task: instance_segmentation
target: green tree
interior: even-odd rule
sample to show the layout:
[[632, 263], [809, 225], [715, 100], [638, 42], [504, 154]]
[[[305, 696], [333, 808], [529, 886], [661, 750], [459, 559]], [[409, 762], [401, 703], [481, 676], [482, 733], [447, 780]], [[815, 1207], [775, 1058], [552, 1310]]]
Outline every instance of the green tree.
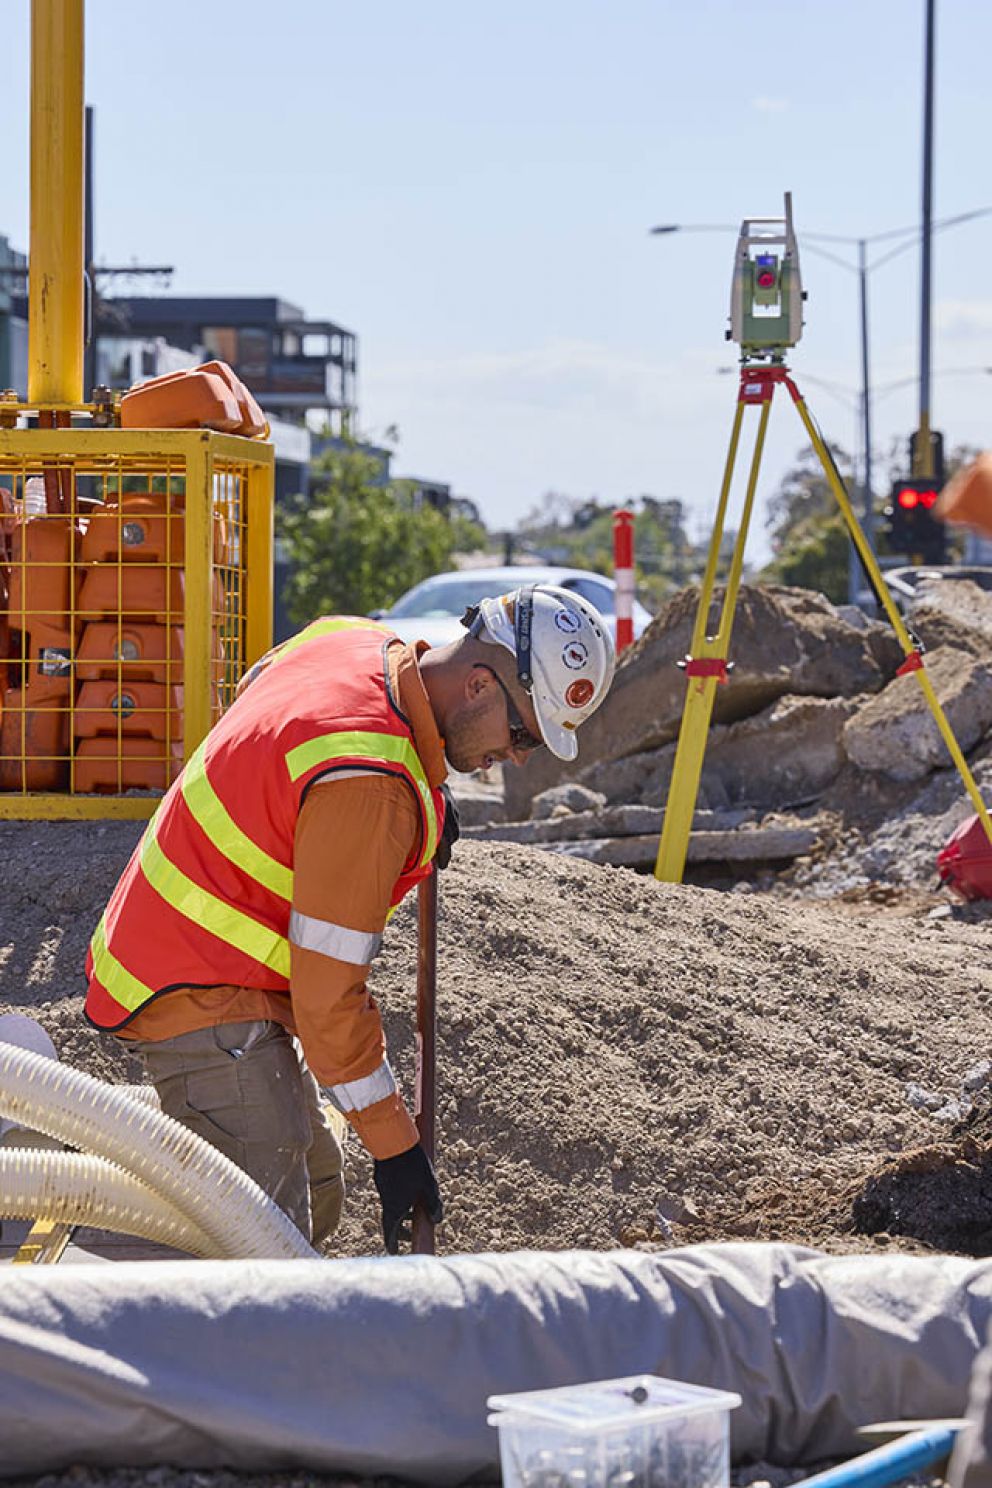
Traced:
[[[799, 586], [819, 591], [836, 603], [844, 603], [847, 597], [849, 540], [845, 522], [816, 452], [808, 446], [800, 453], [794, 466], [788, 470], [769, 501], [766, 525], [770, 533], [774, 557], [758, 575], [759, 581]], [[830, 451], [849, 493], [852, 477], [850, 456], [836, 446], [830, 446]]]
[[410, 481], [385, 479], [383, 459], [355, 440], [343, 440], [338, 447], [330, 448], [315, 462], [310, 497], [294, 496], [278, 511], [277, 532], [291, 567], [284, 594], [288, 613], [295, 624], [303, 624], [323, 613], [364, 613], [388, 606], [414, 583], [449, 566], [459, 533], [441, 512], [416, 500], [415, 484]]

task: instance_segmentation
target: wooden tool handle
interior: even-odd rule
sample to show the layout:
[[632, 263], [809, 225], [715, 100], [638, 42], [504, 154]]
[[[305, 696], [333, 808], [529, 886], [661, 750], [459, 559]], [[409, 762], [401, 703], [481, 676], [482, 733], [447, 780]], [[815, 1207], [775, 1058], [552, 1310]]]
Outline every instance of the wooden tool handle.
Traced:
[[[436, 978], [438, 896], [437, 873], [435, 869], [418, 886], [418, 945], [416, 1013], [416, 1070], [415, 1119], [421, 1143], [432, 1165], [435, 1161], [436, 1135]], [[422, 1206], [418, 1205], [413, 1213], [412, 1248], [414, 1253], [432, 1255], [435, 1251], [435, 1230]]]

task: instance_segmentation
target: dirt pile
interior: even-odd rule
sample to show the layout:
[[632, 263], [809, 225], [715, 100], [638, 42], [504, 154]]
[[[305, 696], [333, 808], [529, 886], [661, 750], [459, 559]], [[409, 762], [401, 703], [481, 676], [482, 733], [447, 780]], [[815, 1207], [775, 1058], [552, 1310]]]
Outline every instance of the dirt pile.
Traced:
[[[794, 902], [782, 897], [663, 885], [648, 877], [559, 858], [520, 845], [464, 843], [442, 880], [439, 968], [440, 1174], [448, 1212], [441, 1243], [446, 1250], [667, 1245], [707, 1237], [798, 1238], [834, 1249], [874, 1243], [853, 1234], [853, 1196], [879, 1164], [944, 1135], [947, 1122], [910, 1098], [917, 1087], [951, 1101], [982, 1058], [992, 1035], [992, 973], [982, 915], [921, 900], [895, 918], [870, 902]], [[134, 825], [0, 824], [5, 871], [0, 891], [0, 1011], [32, 1011], [47, 1028], [65, 1061], [107, 1078], [133, 1079], [134, 1062], [120, 1045], [91, 1031], [82, 1021], [82, 962], [87, 939], [138, 832]], [[411, 1090], [416, 907], [408, 902], [392, 922], [373, 979], [400, 1079]], [[348, 1156], [349, 1202], [335, 1253], [371, 1253], [379, 1248], [369, 1162], [353, 1141]]]

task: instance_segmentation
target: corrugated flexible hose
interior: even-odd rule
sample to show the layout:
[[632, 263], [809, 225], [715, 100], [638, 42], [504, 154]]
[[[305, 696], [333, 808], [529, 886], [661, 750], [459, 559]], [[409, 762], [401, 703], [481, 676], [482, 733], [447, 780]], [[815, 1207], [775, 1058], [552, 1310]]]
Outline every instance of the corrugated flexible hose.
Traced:
[[215, 1256], [234, 1258], [313, 1258], [316, 1254], [293, 1223], [247, 1174], [197, 1135], [124, 1088], [109, 1085], [47, 1057], [0, 1042], [0, 1116], [108, 1160], [183, 1213], [212, 1244]]
[[146, 1239], [206, 1258], [218, 1258], [218, 1247], [200, 1228], [160, 1196], [105, 1159], [87, 1154], [12, 1147], [0, 1150], [0, 1219], [44, 1219], [63, 1224], [86, 1225]]

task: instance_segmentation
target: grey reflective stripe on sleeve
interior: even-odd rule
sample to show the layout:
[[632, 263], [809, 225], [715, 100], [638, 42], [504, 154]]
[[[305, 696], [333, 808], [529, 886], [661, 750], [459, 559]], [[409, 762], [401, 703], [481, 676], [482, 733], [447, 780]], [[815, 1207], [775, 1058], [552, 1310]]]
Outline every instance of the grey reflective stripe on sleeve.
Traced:
[[325, 1087], [325, 1092], [335, 1107], [344, 1114], [354, 1111], [360, 1111], [397, 1093], [397, 1083], [387, 1060], [383, 1060], [376, 1070], [368, 1076], [354, 1081], [341, 1083]]
[[310, 782], [310, 788], [316, 785], [329, 783], [359, 777], [366, 777], [371, 774], [382, 775], [381, 771], [375, 770], [370, 767], [351, 767], [344, 769], [330, 770], [313, 778]]
[[294, 909], [291, 913], [289, 925], [289, 940], [294, 945], [357, 966], [368, 965], [380, 951], [383, 934], [362, 932], [305, 915]]

